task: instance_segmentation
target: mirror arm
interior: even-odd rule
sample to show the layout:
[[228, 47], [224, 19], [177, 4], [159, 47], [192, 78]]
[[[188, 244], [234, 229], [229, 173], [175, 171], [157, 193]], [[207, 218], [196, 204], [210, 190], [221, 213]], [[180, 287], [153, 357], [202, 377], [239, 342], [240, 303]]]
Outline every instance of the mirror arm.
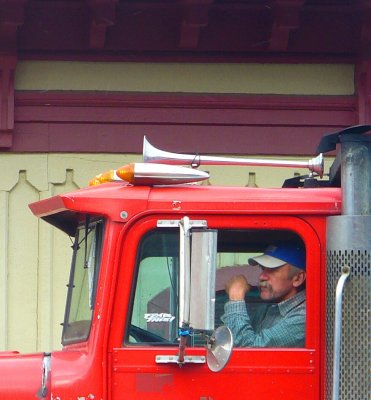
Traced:
[[185, 352], [187, 341], [188, 336], [190, 335], [189, 327], [190, 326], [185, 323], [184, 322], [182, 326], [179, 330], [180, 339], [179, 343], [178, 360], [178, 365], [181, 366], [185, 363]]
[[190, 222], [188, 217], [185, 217], [179, 221], [180, 233], [180, 263], [179, 267], [180, 271], [179, 276], [179, 321], [182, 329], [184, 323], [189, 324], [190, 312], [190, 228], [191, 230]]
[[180, 263], [179, 267], [180, 271], [179, 278], [179, 320], [180, 324], [179, 331], [180, 340], [179, 345], [178, 360], [178, 364], [181, 365], [184, 363], [185, 351], [188, 335], [189, 337], [190, 299], [190, 233], [191, 225], [188, 217], [184, 217], [179, 221], [180, 233]]

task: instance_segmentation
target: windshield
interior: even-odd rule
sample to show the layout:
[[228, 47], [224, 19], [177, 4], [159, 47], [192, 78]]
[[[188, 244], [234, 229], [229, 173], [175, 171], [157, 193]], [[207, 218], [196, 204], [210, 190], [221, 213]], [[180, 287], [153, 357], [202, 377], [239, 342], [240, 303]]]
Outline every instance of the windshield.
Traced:
[[101, 253], [103, 225], [102, 221], [89, 222], [88, 216], [85, 224], [78, 227], [73, 246], [73, 254], [70, 278], [68, 286], [68, 292], [65, 319], [63, 325], [62, 344], [64, 345], [83, 341], [87, 339], [89, 335], [95, 301], [97, 282], [99, 273], [100, 257]]

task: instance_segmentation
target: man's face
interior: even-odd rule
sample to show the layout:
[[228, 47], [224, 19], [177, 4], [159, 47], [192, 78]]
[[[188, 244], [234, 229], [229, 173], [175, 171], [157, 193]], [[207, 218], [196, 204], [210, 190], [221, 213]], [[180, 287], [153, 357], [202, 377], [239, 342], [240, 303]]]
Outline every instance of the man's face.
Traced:
[[293, 269], [288, 263], [280, 267], [271, 269], [269, 268], [261, 267], [262, 271], [259, 277], [259, 283], [260, 295], [263, 300], [270, 301], [279, 302], [288, 299], [297, 293], [297, 281], [298, 275], [293, 273]]

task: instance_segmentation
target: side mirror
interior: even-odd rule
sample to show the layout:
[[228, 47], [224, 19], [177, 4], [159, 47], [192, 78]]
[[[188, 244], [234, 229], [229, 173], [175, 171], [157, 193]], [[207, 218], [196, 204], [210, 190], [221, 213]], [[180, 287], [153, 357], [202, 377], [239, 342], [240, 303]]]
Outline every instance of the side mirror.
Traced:
[[[179, 223], [180, 231], [180, 263], [179, 286], [179, 332], [180, 337], [177, 363], [181, 365], [186, 361], [185, 350], [190, 327], [193, 331], [205, 332], [207, 357], [207, 363], [211, 371], [217, 372], [224, 368], [231, 356], [233, 345], [232, 333], [228, 327], [222, 326], [215, 331], [215, 290], [217, 255], [217, 230], [205, 229], [206, 223], [202, 221], [190, 221], [188, 217], [184, 217]], [[198, 222], [203, 229], [195, 228]]]
[[179, 221], [180, 235], [180, 247], [179, 252], [180, 256], [179, 269], [179, 328], [183, 329], [187, 332], [189, 327], [195, 330], [210, 330], [214, 329], [215, 308], [215, 288], [216, 266], [217, 242], [217, 230], [212, 230], [206, 229], [206, 221], [189, 220], [188, 216]]
[[233, 338], [231, 330], [226, 326], [219, 326], [215, 331], [207, 343], [207, 363], [210, 370], [214, 372], [218, 372], [222, 370], [228, 362], [232, 353], [233, 345]]
[[[180, 235], [179, 246], [179, 343], [178, 364], [181, 365], [185, 362], [185, 351], [190, 330], [205, 330], [210, 327], [214, 327], [215, 303], [215, 288], [217, 231], [204, 230], [207, 226], [206, 221], [199, 221], [191, 220], [186, 216], [179, 221], [179, 229]], [[198, 229], [200, 227], [204, 228], [202, 230]]]
[[217, 230], [192, 230], [192, 236], [191, 257], [190, 324], [195, 330], [208, 331], [213, 331], [212, 335], [207, 337], [206, 349], [207, 353], [207, 364], [211, 371], [218, 372], [223, 369], [230, 359], [233, 347], [233, 339], [232, 334], [229, 328], [225, 326], [220, 326], [214, 332], [215, 326], [215, 291], [217, 255]]
[[216, 267], [217, 243], [217, 230], [192, 230], [191, 261], [190, 319], [190, 325], [194, 330], [210, 331], [214, 330], [215, 312], [215, 289]]

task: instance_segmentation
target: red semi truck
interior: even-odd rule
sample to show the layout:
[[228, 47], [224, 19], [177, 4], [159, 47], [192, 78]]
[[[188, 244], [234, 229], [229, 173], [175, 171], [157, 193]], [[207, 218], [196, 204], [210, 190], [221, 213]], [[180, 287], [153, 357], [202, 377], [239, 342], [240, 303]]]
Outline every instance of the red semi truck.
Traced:
[[[318, 154], [337, 150], [335, 161], [326, 177], [322, 179], [322, 155], [306, 163], [181, 155], [158, 150], [145, 142], [144, 163], [130, 165], [97, 176], [93, 186], [33, 203], [29, 206], [35, 215], [63, 231], [73, 239], [72, 260], [62, 337], [62, 350], [49, 353], [25, 354], [6, 352], [0, 354], [0, 399], [109, 400], [126, 399], [273, 399], [296, 400], [337, 399], [370, 400], [371, 223], [371, 126], [354, 126], [325, 136], [319, 145]], [[233, 347], [233, 334], [220, 320], [227, 297], [223, 286], [227, 278], [236, 273], [244, 273], [253, 285], [257, 285], [257, 272], [246, 261], [277, 240], [286, 240], [306, 246], [306, 308], [305, 345], [300, 348], [273, 348]], [[282, 188], [218, 187], [193, 184], [209, 175], [205, 172], [175, 164], [228, 164], [309, 167], [310, 174], [286, 180]], [[253, 288], [246, 299], [249, 308], [259, 307], [261, 301], [257, 290]]]

